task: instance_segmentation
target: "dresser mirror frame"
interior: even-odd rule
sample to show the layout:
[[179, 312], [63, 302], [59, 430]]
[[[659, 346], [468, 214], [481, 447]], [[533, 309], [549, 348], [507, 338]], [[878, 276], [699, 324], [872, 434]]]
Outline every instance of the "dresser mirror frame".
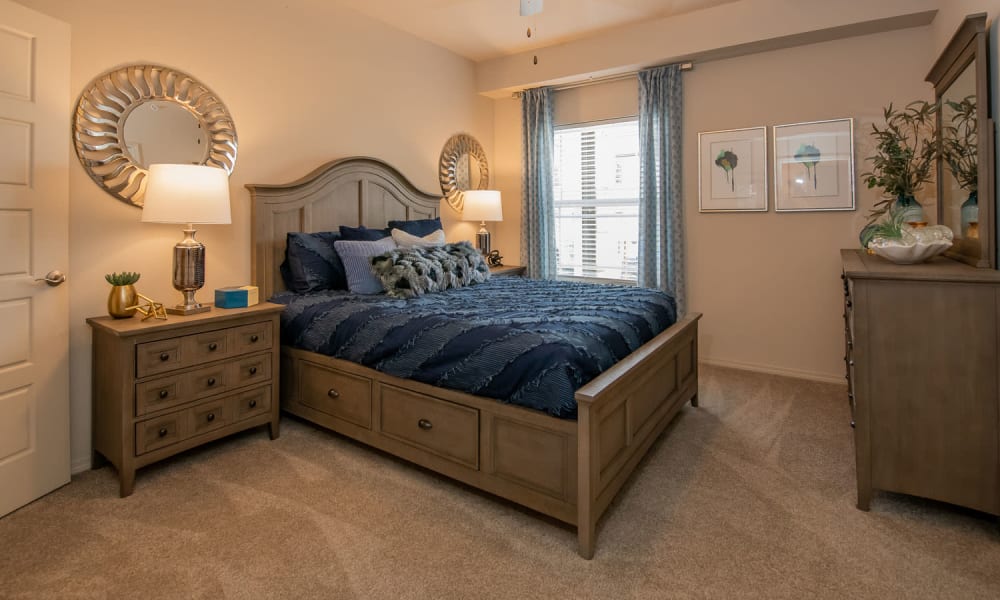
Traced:
[[126, 121], [135, 110], [149, 103], [166, 103], [178, 106], [192, 115], [202, 131], [207, 147], [199, 153], [198, 163], [221, 168], [231, 175], [236, 160], [238, 141], [234, 122], [225, 105], [208, 87], [190, 75], [168, 67], [152, 64], [131, 64], [102, 73], [86, 86], [76, 104], [72, 132], [77, 155], [85, 171], [97, 185], [119, 200], [138, 207], [143, 206], [148, 170], [140, 157], [134, 156], [125, 138]]
[[962, 239], [961, 225], [952, 222], [945, 205], [945, 183], [951, 175], [948, 166], [940, 155], [937, 161], [937, 223], [949, 226], [955, 232], [955, 244], [945, 255], [980, 268], [996, 268], [996, 200], [994, 192], [994, 172], [993, 165], [994, 147], [993, 122], [990, 116], [987, 13], [978, 13], [967, 16], [928, 74], [926, 80], [934, 86], [936, 99], [939, 104], [937, 120], [938, 131], [942, 131], [944, 107], [942, 103], [952, 85], [971, 68], [975, 84], [976, 118], [978, 146], [977, 151], [978, 241], [974, 238]]

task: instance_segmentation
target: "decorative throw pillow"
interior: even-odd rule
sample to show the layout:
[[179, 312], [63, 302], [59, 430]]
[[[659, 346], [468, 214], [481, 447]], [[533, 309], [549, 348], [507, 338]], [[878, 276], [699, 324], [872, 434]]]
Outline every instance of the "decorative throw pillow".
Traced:
[[406, 221], [398, 220], [392, 220], [387, 223], [389, 229], [399, 229], [414, 236], [423, 237], [438, 230], [443, 229], [440, 218], [436, 218], [429, 219], [409, 220]]
[[445, 235], [443, 230], [438, 230], [423, 236], [417, 236], [395, 228], [390, 231], [392, 237], [399, 247], [426, 247], [441, 246], [445, 244]]
[[339, 229], [341, 239], [351, 241], [375, 241], [390, 237], [390, 229], [370, 229], [364, 226], [354, 227], [340, 226]]
[[337, 240], [334, 245], [345, 267], [348, 288], [352, 293], [369, 295], [381, 293], [383, 289], [381, 281], [373, 272], [371, 258], [395, 249], [396, 245], [391, 236], [377, 241]]
[[347, 281], [343, 263], [334, 249], [334, 244], [340, 237], [339, 233], [331, 232], [305, 233], [298, 232], [287, 233], [286, 262], [282, 266], [282, 274], [285, 278], [287, 288], [298, 293], [304, 293], [330, 289], [347, 289]]
[[490, 278], [490, 272], [481, 255], [469, 242], [465, 241], [437, 247], [426, 248], [418, 247], [399, 248], [371, 259], [373, 270], [380, 280], [388, 296], [400, 298], [410, 298], [427, 293], [465, 286], [483, 282]]

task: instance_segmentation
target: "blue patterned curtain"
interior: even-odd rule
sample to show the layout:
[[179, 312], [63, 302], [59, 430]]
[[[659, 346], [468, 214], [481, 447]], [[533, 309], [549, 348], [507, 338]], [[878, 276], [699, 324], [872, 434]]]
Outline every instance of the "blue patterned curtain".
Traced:
[[528, 278], [553, 279], [556, 274], [556, 259], [552, 169], [554, 136], [551, 88], [539, 88], [522, 91], [523, 159], [521, 248], [526, 264]]
[[668, 65], [638, 72], [640, 113], [639, 119], [640, 189], [639, 232], [639, 286], [662, 289], [675, 297], [679, 315], [686, 313], [683, 231], [682, 154], [682, 76], [679, 65]]

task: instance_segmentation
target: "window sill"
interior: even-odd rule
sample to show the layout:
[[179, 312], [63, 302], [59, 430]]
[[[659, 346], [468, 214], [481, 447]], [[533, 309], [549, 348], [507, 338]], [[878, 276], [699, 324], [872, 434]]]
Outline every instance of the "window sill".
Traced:
[[606, 284], [621, 285], [626, 286], [637, 287], [637, 281], [623, 280], [604, 278], [575, 276], [557, 276], [556, 279], [560, 281], [581, 282], [585, 283]]

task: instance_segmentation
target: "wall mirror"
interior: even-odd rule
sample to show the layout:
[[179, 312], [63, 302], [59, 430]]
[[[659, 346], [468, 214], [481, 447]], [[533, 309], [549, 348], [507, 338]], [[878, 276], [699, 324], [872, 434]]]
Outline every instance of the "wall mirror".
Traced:
[[468, 190], [489, 190], [489, 169], [485, 151], [476, 139], [469, 134], [459, 133], [448, 139], [441, 151], [439, 177], [442, 191], [449, 204], [457, 211], [461, 211], [464, 203], [461, 192]]
[[204, 164], [220, 167], [231, 174], [237, 155], [237, 137], [234, 123], [226, 107], [208, 87], [183, 72], [157, 65], [140, 64], [121, 67], [98, 76], [83, 91], [76, 106], [73, 135], [77, 154], [85, 170], [96, 183], [118, 199], [139, 207], [143, 205], [148, 166], [157, 163]]
[[928, 74], [927, 81], [933, 84], [939, 105], [938, 120], [941, 142], [937, 176], [938, 196], [938, 223], [948, 226], [955, 233], [955, 243], [946, 255], [978, 267], [996, 268], [996, 202], [994, 194], [993, 152], [994, 148], [993, 124], [989, 114], [989, 94], [986, 13], [979, 13], [967, 17]]

